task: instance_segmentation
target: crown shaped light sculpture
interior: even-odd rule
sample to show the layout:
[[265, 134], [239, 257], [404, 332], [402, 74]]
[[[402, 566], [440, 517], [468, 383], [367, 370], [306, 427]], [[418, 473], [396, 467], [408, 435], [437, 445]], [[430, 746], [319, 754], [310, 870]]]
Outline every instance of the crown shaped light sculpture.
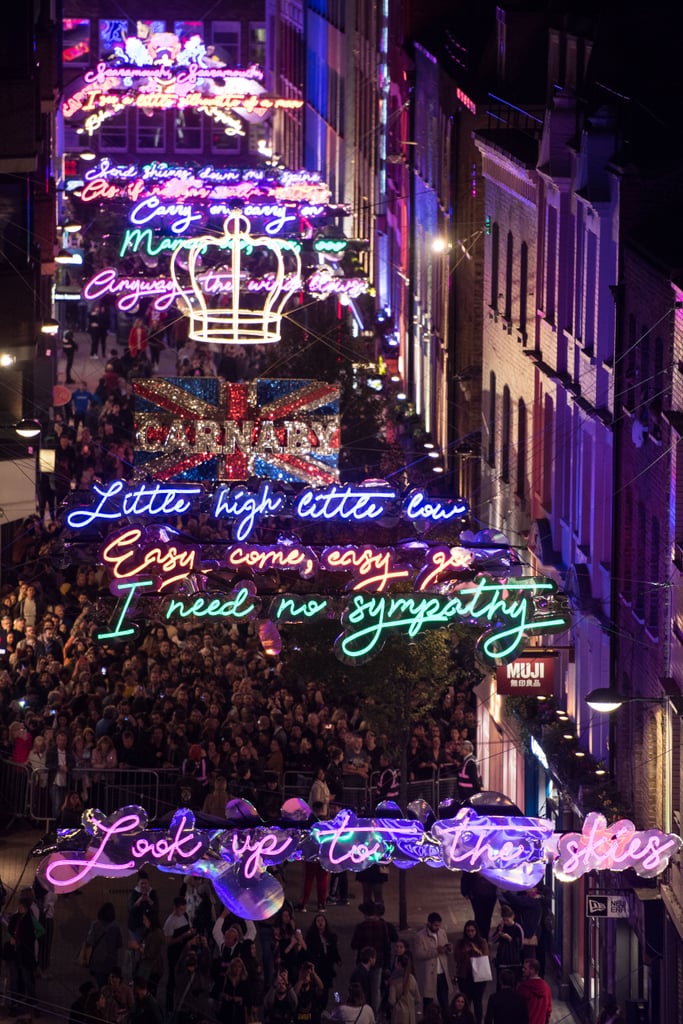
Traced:
[[[236, 210], [225, 220], [223, 235], [199, 235], [186, 246], [174, 251], [171, 261], [171, 273], [178, 295], [178, 307], [190, 319], [189, 336], [198, 341], [226, 344], [262, 344], [279, 342], [283, 310], [292, 292], [302, 287], [300, 254], [296, 245], [286, 240], [263, 236], [251, 236], [249, 219]], [[250, 260], [259, 264], [260, 274], [253, 274]]]

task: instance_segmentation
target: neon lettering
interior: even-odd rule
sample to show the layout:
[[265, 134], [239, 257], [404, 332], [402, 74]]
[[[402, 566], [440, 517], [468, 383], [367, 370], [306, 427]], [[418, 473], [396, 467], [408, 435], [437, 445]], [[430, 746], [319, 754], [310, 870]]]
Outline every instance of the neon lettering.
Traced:
[[153, 581], [149, 579], [139, 579], [128, 583], [122, 582], [114, 583], [111, 588], [119, 596], [125, 596], [125, 600], [120, 608], [113, 630], [109, 632], [97, 631], [96, 640], [101, 641], [133, 636], [137, 633], [137, 628], [133, 626], [124, 629], [123, 625], [132, 603], [139, 590], [153, 587]]
[[140, 485], [125, 493], [125, 480], [115, 480], [104, 490], [97, 484], [93, 484], [93, 491], [101, 498], [93, 509], [73, 509], [66, 516], [67, 525], [73, 529], [83, 529], [99, 521], [109, 521], [117, 519], [123, 515], [150, 516], [183, 515], [191, 509], [193, 500], [197, 499], [204, 493], [202, 488], [185, 485], [167, 487], [159, 483], [148, 485]]
[[353, 590], [364, 590], [385, 591], [390, 582], [402, 579], [408, 579], [412, 574], [412, 570], [406, 566], [396, 566], [395, 561], [395, 552], [391, 549], [380, 549], [366, 544], [365, 546], [328, 547], [323, 550], [321, 558], [321, 567], [333, 571], [352, 571], [355, 580]]
[[230, 488], [221, 487], [216, 494], [212, 515], [217, 519], [224, 517], [235, 519], [236, 539], [243, 540], [252, 532], [259, 519], [264, 516], [276, 515], [283, 509], [285, 501], [284, 495], [273, 493], [271, 485], [265, 482], [260, 485], [258, 492], [254, 493], [241, 486]]
[[317, 492], [311, 489], [304, 490], [295, 502], [295, 513], [300, 519], [327, 520], [339, 519], [346, 520], [354, 520], [358, 522], [375, 520], [386, 514], [391, 503], [397, 499], [397, 493], [389, 489], [367, 489], [355, 488], [351, 485], [343, 486], [332, 485], [328, 490]]
[[293, 544], [279, 547], [251, 545], [235, 545], [227, 548], [225, 556], [225, 563], [228, 568], [235, 569], [247, 568], [259, 574], [271, 570], [294, 570], [304, 579], [312, 577], [317, 570], [318, 561], [310, 550]]
[[213, 597], [209, 594], [187, 598], [183, 597], [169, 599], [165, 617], [167, 621], [171, 621], [174, 616], [178, 615], [183, 619], [194, 617], [200, 618], [227, 619], [231, 621], [240, 621], [248, 619], [256, 613], [256, 603], [247, 587], [241, 587], [230, 596], [224, 595]]
[[625, 870], [632, 867], [641, 877], [653, 877], [662, 872], [670, 858], [679, 851], [683, 842], [679, 836], [664, 833], [657, 829], [637, 832], [633, 823], [625, 819], [608, 826], [604, 816], [596, 812], [590, 812], [584, 821], [581, 833], [568, 833], [558, 840], [558, 857], [555, 866], [555, 875], [562, 881], [572, 881], [593, 870]]
[[118, 534], [110, 539], [102, 551], [102, 560], [107, 566], [114, 580], [120, 580], [157, 574], [161, 577], [158, 586], [159, 591], [187, 577], [195, 570], [198, 551], [194, 548], [181, 548], [172, 543], [165, 546], [159, 544], [149, 547], [139, 545], [144, 532], [139, 528], [134, 528]]
[[323, 616], [327, 613], [329, 603], [327, 598], [308, 597], [304, 599], [293, 595], [279, 595], [271, 605], [270, 615], [272, 622], [286, 622], [290, 623], [310, 621]]

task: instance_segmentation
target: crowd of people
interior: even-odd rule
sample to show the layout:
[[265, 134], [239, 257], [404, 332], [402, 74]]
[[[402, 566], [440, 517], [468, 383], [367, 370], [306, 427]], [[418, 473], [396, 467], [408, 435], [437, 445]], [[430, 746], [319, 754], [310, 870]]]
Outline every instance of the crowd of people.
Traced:
[[[225, 820], [226, 803], [235, 797], [250, 800], [265, 819], [277, 817], [287, 782], [321, 819], [347, 806], [370, 811], [379, 801], [398, 799], [400, 758], [389, 737], [375, 732], [363, 702], [292, 672], [286, 659], [264, 654], [255, 627], [191, 621], [178, 625], [149, 620], [137, 642], [108, 648], [93, 640], [109, 584], [102, 566], [54, 556], [60, 542], [59, 506], [72, 488], [132, 475], [130, 377], [153, 373], [154, 349], [163, 339], [163, 324], [134, 323], [124, 358], [111, 351], [98, 389], [75, 388], [70, 406], [58, 410], [53, 427], [58, 438], [54, 473], [43, 479], [39, 514], [26, 521], [12, 548], [12, 563], [0, 595], [0, 758], [29, 783], [28, 815], [61, 828], [78, 828], [83, 810], [107, 799], [107, 772], [156, 772], [173, 786], [168, 809], [184, 805], [214, 820]], [[382, 892], [387, 872], [376, 865], [361, 874], [363, 917], [347, 949], [341, 949], [326, 908], [349, 902], [347, 873], [328, 875], [317, 862], [304, 864], [303, 887], [274, 918], [256, 925], [235, 918], [215, 902], [210, 884], [190, 877], [165, 910], [143, 870], [130, 894], [127, 921], [117, 921], [113, 903], [103, 904], [83, 941], [82, 962], [88, 975], [70, 1012], [73, 1024], [100, 1021], [122, 1024], [220, 1022], [224, 1024], [318, 1024], [326, 1013], [342, 1024], [414, 1024], [418, 1014], [431, 1024], [483, 1024], [487, 961], [500, 994], [517, 987], [526, 1006], [532, 989], [545, 993], [535, 948], [517, 940], [513, 912], [512, 931], [489, 927], [497, 892], [470, 895], [474, 916], [456, 943], [450, 943], [436, 912], [409, 942], [385, 919]], [[453, 781], [451, 793], [460, 802], [481, 786], [476, 760], [476, 719], [471, 689], [466, 684], [446, 686], [429, 712], [413, 724], [407, 751], [408, 782], [427, 783], [438, 774]], [[55, 896], [36, 887], [23, 891], [4, 924], [3, 949], [15, 1012], [35, 1001], [35, 969], [48, 967], [53, 933]], [[209, 351], [179, 351], [177, 373], [217, 373], [234, 380], [253, 370], [233, 345], [218, 365]], [[348, 994], [335, 991], [335, 980], [341, 963], [353, 967]], [[104, 326], [93, 319], [91, 334], [94, 356], [106, 341]], [[498, 1016], [493, 994], [486, 1010], [486, 1024], [528, 1019]], [[548, 1022], [536, 1008], [528, 1017], [531, 1024]], [[65, 349], [70, 377], [75, 352]], [[305, 915], [315, 887], [313, 917]]]
[[[474, 920], [465, 921], [461, 936], [451, 942], [438, 912], [430, 912], [424, 925], [408, 937], [387, 920], [383, 903], [363, 901], [358, 908], [363, 915], [347, 943], [341, 943], [323, 909], [305, 919], [288, 900], [275, 916], [256, 923], [239, 919], [215, 901], [212, 888], [206, 879], [187, 877], [170, 906], [163, 907], [146, 871], [141, 869], [127, 898], [127, 920], [117, 920], [113, 902], [102, 904], [83, 938], [80, 961], [85, 977], [69, 1013], [70, 1024], [212, 1024], [320, 1024], [327, 1019], [343, 1024], [386, 1022], [390, 1024], [416, 1024], [418, 1017], [427, 1024], [549, 1024], [553, 999], [536, 958], [523, 956], [523, 947], [534, 937], [522, 934], [518, 945], [510, 945], [499, 925], [484, 938]], [[37, 884], [21, 892], [16, 912], [3, 921], [3, 959], [10, 981], [9, 1014], [39, 1016], [40, 1005], [35, 998], [36, 966], [49, 967], [54, 899]], [[347, 991], [340, 993], [337, 980], [342, 964], [349, 979]], [[509, 920], [510, 908], [502, 902], [501, 916]]]

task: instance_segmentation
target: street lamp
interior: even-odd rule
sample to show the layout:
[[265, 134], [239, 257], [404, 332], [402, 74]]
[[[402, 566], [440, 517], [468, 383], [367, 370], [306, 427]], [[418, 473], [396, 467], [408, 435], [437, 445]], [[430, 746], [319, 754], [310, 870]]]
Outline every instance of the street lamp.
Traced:
[[14, 425], [15, 432], [21, 437], [25, 439], [32, 439], [38, 436], [41, 432], [42, 428], [40, 422], [34, 419], [23, 419]]
[[648, 703], [662, 705], [670, 704], [677, 717], [683, 717], [683, 696], [675, 682], [667, 677], [660, 680], [664, 693], [663, 697], [634, 697], [621, 695], [613, 686], [597, 688], [586, 696], [585, 701], [588, 707], [599, 713], [611, 713], [617, 711], [623, 704], [642, 703]]

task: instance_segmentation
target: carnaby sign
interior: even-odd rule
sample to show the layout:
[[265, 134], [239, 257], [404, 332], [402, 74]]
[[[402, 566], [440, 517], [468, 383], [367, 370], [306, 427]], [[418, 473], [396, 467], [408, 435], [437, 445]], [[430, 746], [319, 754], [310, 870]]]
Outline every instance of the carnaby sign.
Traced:
[[555, 658], [550, 656], [531, 657], [526, 656], [517, 659], [505, 665], [499, 665], [496, 669], [497, 693], [504, 696], [529, 694], [533, 695], [552, 696], [553, 692]]

